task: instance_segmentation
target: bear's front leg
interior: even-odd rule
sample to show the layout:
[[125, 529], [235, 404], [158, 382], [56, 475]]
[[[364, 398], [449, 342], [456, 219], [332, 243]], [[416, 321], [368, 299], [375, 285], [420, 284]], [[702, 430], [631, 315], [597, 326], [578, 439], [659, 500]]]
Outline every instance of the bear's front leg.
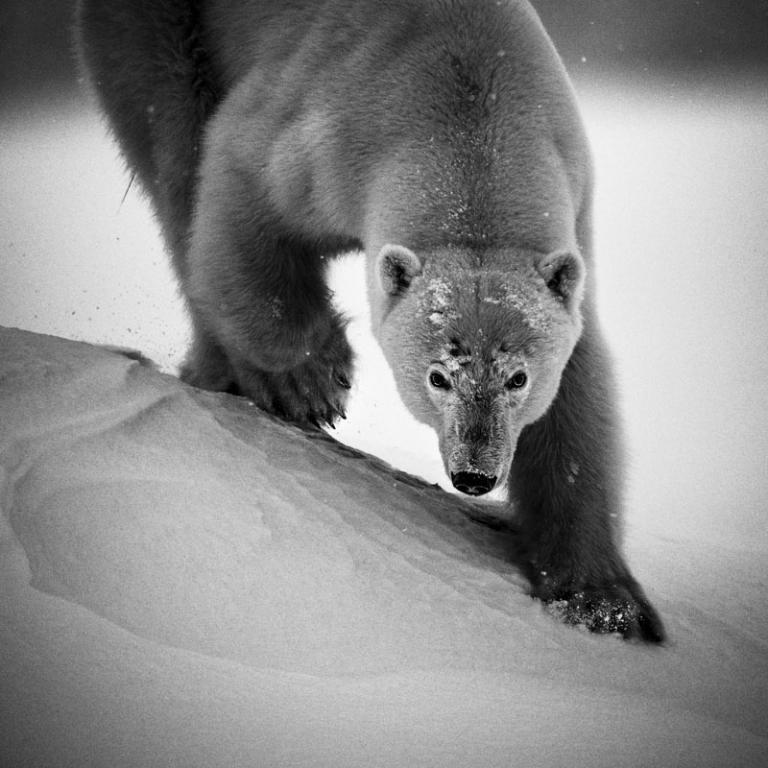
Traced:
[[[345, 408], [352, 372], [352, 352], [345, 335], [343, 320], [331, 312], [329, 319], [329, 328], [323, 343], [313, 345], [305, 333], [293, 347], [304, 350], [302, 359], [295, 365], [290, 364], [295, 358], [282, 356], [279, 333], [274, 333], [266, 343], [283, 363], [272, 362], [273, 369], [267, 370], [259, 367], [260, 357], [245, 355], [230, 347], [231, 336], [225, 333], [223, 343], [215, 339], [193, 310], [195, 331], [193, 346], [182, 369], [181, 379], [194, 386], [246, 396], [262, 409], [287, 420], [320, 426], [324, 423], [331, 425], [338, 417], [346, 418]], [[249, 338], [254, 347], [264, 349], [255, 333], [251, 333]], [[217, 325], [216, 321], [209, 321], [209, 325]]]
[[595, 330], [587, 328], [564, 371], [558, 396], [544, 417], [522, 431], [512, 467], [511, 479], [526, 548], [526, 563], [534, 594], [568, 623], [581, 624], [596, 632], [617, 632], [628, 638], [637, 638], [649, 642], [663, 642], [665, 635], [663, 623], [624, 562], [617, 545], [622, 488], [622, 459], [609, 361]]
[[312, 238], [299, 234], [271, 208], [268, 193], [259, 189], [256, 175], [228, 163], [229, 157], [213, 154], [204, 162], [197, 210], [182, 282], [193, 318], [194, 342], [182, 375], [192, 385], [245, 395], [263, 409], [288, 420], [319, 425], [343, 416], [352, 374], [352, 352], [345, 335], [345, 320], [333, 309], [326, 281], [324, 257], [339, 251], [340, 238]]
[[321, 334], [302, 332], [288, 342], [303, 355], [295, 365], [287, 363], [270, 370], [261, 369], [251, 358], [232, 352], [230, 358], [234, 372], [235, 385], [231, 391], [247, 396], [258, 406], [287, 420], [321, 426], [324, 422], [331, 426], [339, 417], [346, 418], [345, 407], [351, 383], [353, 355], [345, 335], [344, 322], [333, 312], [323, 318], [325, 327]]

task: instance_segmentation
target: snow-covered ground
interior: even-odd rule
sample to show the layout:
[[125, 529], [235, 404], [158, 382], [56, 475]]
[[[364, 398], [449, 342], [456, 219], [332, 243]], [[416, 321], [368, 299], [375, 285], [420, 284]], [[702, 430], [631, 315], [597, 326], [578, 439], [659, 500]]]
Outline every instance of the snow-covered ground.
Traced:
[[[631, 462], [626, 549], [633, 568], [666, 619], [672, 638], [667, 648], [652, 652], [550, 626], [520, 600], [512, 612], [520, 657], [494, 677], [496, 665], [483, 658], [474, 677], [431, 680], [432, 659], [418, 636], [409, 669], [422, 668], [425, 677], [362, 678], [352, 663], [335, 671], [356, 676], [354, 687], [334, 677], [334, 697], [345, 699], [346, 737], [354, 739], [354, 717], [395, 727], [403, 716], [385, 707], [410, 706], [413, 726], [424, 736], [409, 744], [430, 744], [429, 726], [448, 737], [462, 728], [448, 692], [453, 684], [458, 698], [475, 695], [482, 706], [510, 705], [510, 691], [518, 693], [521, 706], [505, 714], [523, 724], [523, 765], [570, 765], [567, 755], [589, 756], [589, 744], [578, 743], [581, 719], [568, 720], [576, 705], [592, 717], [591, 737], [603, 739], [595, 765], [729, 765], [757, 765], [749, 756], [768, 752], [768, 681], [766, 671], [768, 620], [768, 323], [764, 295], [768, 274], [768, 99], [765, 85], [728, 82], [686, 89], [667, 82], [582, 88], [581, 97], [598, 171], [596, 229], [601, 312], [619, 366]], [[0, 325], [140, 349], [171, 372], [183, 357], [187, 331], [183, 308], [146, 203], [129, 183], [100, 120], [85, 102], [66, 102], [13, 107], [0, 116]], [[305, 717], [316, 736], [323, 730], [322, 714], [311, 710], [314, 679], [264, 680], [262, 667], [233, 668], [226, 661], [204, 664], [192, 654], [178, 660], [174, 646], [231, 660], [225, 628], [214, 628], [221, 645], [212, 649], [172, 614], [137, 613], [140, 588], [133, 582], [114, 621], [161, 646], [152, 657], [130, 633], [112, 640], [126, 657], [141, 656], [143, 674], [162, 677], [144, 705], [128, 661], [114, 673], [126, 699], [112, 715], [137, 717], [153, 745], [161, 736], [150, 720], [163, 715], [163, 696], [173, 689], [187, 704], [174, 714], [173, 734], [203, 744], [206, 734], [188, 732], [206, 708], [195, 704], [196, 685], [209, 692], [224, 682], [210, 734], [237, 740], [236, 729], [248, 727], [238, 707], [249, 686], [272, 685], [284, 704], [286, 689], [304, 692], [279, 714]], [[360, 257], [348, 257], [333, 268], [338, 301], [355, 320], [349, 332], [360, 358], [354, 398], [337, 436], [433, 482], [444, 482], [435, 437], [411, 420], [398, 401], [390, 375], [366, 328]], [[22, 690], [28, 677], [43, 702], [46, 682], [33, 672], [56, 657], [85, 674], [92, 646], [65, 634], [71, 618], [54, 599], [46, 598], [47, 620], [60, 622], [67, 646], [29, 645], [47, 661], [19, 652], [30, 668], [13, 667], [14, 690]], [[506, 717], [485, 709], [466, 725], [468, 739], [494, 740]], [[104, 617], [116, 595], [106, 590], [84, 598], [85, 587], [69, 586], [77, 601]], [[59, 704], [88, 688], [58, 681]], [[95, 738], [86, 713], [77, 711], [78, 738]], [[616, 737], [618, 722], [639, 724], [630, 742]], [[211, 561], [207, 567], [219, 577], [236, 578], [231, 568]], [[462, 664], [468, 659], [470, 639], [456, 634]], [[648, 668], [639, 696], [628, 695], [626, 681], [636, 682]], [[193, 533], [209, 530], [216, 520], [192, 519]], [[403, 760], [368, 764], [427, 765], [402, 752]], [[200, 540], [188, 535], [195, 558], [205, 557]], [[384, 714], [377, 714], [376, 699], [386, 690]], [[350, 597], [351, 610], [361, 611], [362, 599]], [[212, 598], [233, 599], [212, 586]], [[85, 531], [91, 523], [80, 516], [75, 522]], [[292, 765], [287, 746], [280, 765]], [[310, 673], [296, 664], [290, 673]], [[477, 635], [488, 640], [487, 625]]]

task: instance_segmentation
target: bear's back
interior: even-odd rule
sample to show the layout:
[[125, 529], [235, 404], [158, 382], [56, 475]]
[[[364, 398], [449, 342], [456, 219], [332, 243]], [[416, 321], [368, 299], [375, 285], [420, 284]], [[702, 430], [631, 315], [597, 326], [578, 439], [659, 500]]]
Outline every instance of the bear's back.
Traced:
[[425, 66], [438, 48], [459, 53], [464, 49], [473, 49], [492, 57], [501, 51], [541, 78], [543, 73], [550, 73], [551, 86], [558, 87], [565, 78], [557, 55], [532, 7], [523, 0], [332, 0], [323, 3], [312, 0], [208, 0], [201, 4], [205, 43], [224, 89], [240, 81], [254, 65], [273, 72], [326, 73], [336, 62], [347, 61], [355, 70], [358, 83], [396, 64], [399, 57], [416, 47], [421, 48]]
[[[298, 147], [271, 164], [276, 176], [295, 177], [299, 153], [303, 168], [309, 168], [323, 199], [339, 198], [331, 192], [345, 185], [357, 191], [333, 207], [353, 211], [362, 199], [374, 199], [373, 207], [386, 209], [388, 220], [424, 221], [407, 227], [415, 244], [428, 245], [430, 240], [463, 240], [480, 232], [485, 245], [508, 243], [511, 231], [531, 231], [529, 246], [547, 248], [586, 199], [590, 173], [589, 153], [570, 84], [561, 63], [536, 14], [527, 2], [484, 0], [350, 0], [311, 1], [210, 0], [204, 11], [205, 39], [215, 73], [227, 89], [239, 85], [244, 93], [242, 113], [258, 113], [259, 143], [285, 135], [285, 146]], [[529, 210], [532, 197], [540, 203], [541, 211]], [[362, 223], [351, 234], [360, 238]], [[550, 221], [540, 220], [549, 211]]]

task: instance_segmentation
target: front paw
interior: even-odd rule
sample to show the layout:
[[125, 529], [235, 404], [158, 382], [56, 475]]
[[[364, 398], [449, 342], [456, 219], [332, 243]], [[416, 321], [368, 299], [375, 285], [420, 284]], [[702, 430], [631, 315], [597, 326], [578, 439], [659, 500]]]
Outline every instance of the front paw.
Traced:
[[533, 596], [539, 598], [553, 615], [568, 624], [581, 625], [595, 633], [618, 633], [625, 638], [651, 643], [663, 643], [666, 635], [663, 623], [657, 612], [645, 596], [640, 586], [630, 577], [621, 577], [607, 583], [594, 584], [586, 582], [577, 585], [570, 581], [561, 582], [545, 575], [534, 585]]
[[320, 426], [325, 423], [331, 426], [339, 418], [346, 418], [345, 409], [351, 385], [353, 362], [353, 354], [344, 334], [340, 331], [319, 350], [307, 352], [304, 362], [286, 371], [277, 372], [246, 368], [236, 369], [237, 390], [252, 400], [259, 407], [289, 421]]

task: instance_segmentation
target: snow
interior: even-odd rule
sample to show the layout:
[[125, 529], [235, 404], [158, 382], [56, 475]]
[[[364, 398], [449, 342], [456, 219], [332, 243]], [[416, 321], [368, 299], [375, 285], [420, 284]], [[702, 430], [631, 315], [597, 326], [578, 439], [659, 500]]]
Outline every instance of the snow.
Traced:
[[[764, 518], [768, 487], [768, 351], [763, 293], [767, 275], [768, 111], [763, 91], [726, 85], [696, 90], [611, 84], [581, 94], [598, 168], [597, 251], [602, 317], [618, 359], [631, 463], [625, 549], [636, 575], [664, 617], [672, 640], [664, 648], [648, 648], [562, 626], [525, 594], [526, 583], [503, 554], [504, 534], [466, 521], [462, 499], [389, 472], [382, 464], [272, 420], [233, 398], [194, 392], [173, 378], [96, 347], [13, 330], [0, 335], [0, 766], [99, 766], [405, 766], [763, 766], [768, 749], [768, 535]], [[139, 349], [172, 373], [183, 355], [188, 327], [157, 233], [135, 186], [125, 195], [127, 180], [93, 111], [76, 102], [18, 108], [0, 122], [0, 326]], [[411, 420], [396, 397], [393, 380], [366, 328], [360, 258], [333, 265], [334, 282], [360, 363], [347, 421], [336, 431], [342, 439], [432, 483], [445, 481], [434, 435]]]

